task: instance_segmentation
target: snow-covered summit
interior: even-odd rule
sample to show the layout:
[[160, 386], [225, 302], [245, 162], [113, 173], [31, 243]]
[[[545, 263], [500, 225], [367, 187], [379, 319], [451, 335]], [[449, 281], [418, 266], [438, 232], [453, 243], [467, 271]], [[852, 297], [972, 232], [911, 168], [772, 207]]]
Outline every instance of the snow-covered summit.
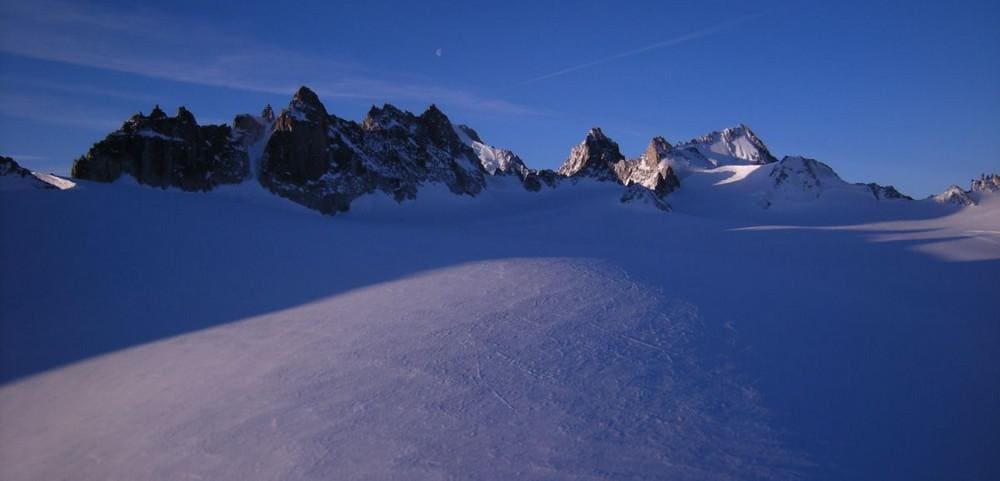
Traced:
[[10, 191], [40, 189], [51, 189], [64, 190], [74, 187], [75, 183], [61, 178], [51, 174], [46, 174], [32, 171], [21, 166], [11, 157], [0, 156], [0, 191]]
[[773, 167], [769, 175], [773, 179], [774, 187], [783, 190], [798, 190], [815, 192], [818, 197], [820, 190], [827, 186], [838, 186], [846, 183], [829, 166], [819, 161], [801, 156], [786, 156]]
[[770, 152], [764, 143], [749, 127], [742, 123], [734, 127], [712, 132], [703, 136], [675, 146], [688, 155], [684, 157], [693, 157], [688, 160], [692, 163], [697, 162], [699, 154], [711, 166], [730, 165], [765, 164], [776, 162], [777, 160]]
[[957, 185], [951, 185], [943, 192], [931, 198], [935, 201], [941, 203], [955, 204], [965, 206], [975, 205], [976, 202], [971, 198], [969, 194]]
[[521, 159], [510, 150], [496, 147], [484, 143], [476, 131], [466, 125], [460, 124], [454, 126], [455, 131], [463, 143], [471, 147], [475, 152], [485, 171], [491, 175], [516, 174], [522, 178], [529, 174], [529, 170]]

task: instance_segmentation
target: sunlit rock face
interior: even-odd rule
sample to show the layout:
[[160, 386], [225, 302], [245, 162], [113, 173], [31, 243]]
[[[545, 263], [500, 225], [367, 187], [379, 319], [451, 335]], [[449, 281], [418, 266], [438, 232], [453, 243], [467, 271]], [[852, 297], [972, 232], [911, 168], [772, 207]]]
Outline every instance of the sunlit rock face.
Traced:
[[1000, 174], [982, 174], [980, 178], [972, 180], [970, 189], [972, 192], [987, 193], [1000, 192]]

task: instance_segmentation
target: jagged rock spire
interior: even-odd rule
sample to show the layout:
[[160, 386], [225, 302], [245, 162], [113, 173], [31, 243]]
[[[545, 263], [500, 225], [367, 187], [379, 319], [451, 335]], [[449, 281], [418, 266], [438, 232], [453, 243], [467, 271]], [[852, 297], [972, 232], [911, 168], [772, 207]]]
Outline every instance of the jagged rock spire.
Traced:
[[184, 124], [197, 125], [194, 115], [183, 106], [178, 107], [175, 117], [178, 119], [179, 123], [180, 122]]
[[672, 147], [662, 136], [657, 136], [652, 138], [647, 148], [640, 157], [639, 162], [647, 168], [653, 169], [658, 167], [660, 161], [667, 158], [672, 148]]
[[569, 156], [556, 172], [564, 176], [589, 175], [604, 180], [609, 180], [616, 177], [613, 166], [617, 162], [624, 160], [624, 156], [620, 152], [618, 144], [605, 135], [599, 127], [593, 127], [588, 132], [583, 142], [573, 148]]
[[148, 117], [151, 119], [155, 120], [167, 118], [166, 113], [162, 110], [158, 104], [156, 104]]
[[268, 122], [274, 121], [275, 115], [271, 105], [268, 102], [263, 109], [260, 115], [262, 119]]
[[317, 121], [327, 118], [328, 114], [324, 106], [320, 101], [316, 93], [305, 86], [301, 86], [294, 95], [289, 105], [288, 110], [296, 120], [306, 120]]

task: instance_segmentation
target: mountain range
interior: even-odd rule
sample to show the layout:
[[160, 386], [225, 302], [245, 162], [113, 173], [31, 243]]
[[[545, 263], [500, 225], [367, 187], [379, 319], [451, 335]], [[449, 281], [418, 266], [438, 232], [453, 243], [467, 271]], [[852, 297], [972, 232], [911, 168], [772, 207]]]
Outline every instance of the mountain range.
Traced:
[[[744, 186], [735, 202], [766, 210], [776, 203], [799, 203], [822, 197], [830, 192], [878, 201], [913, 200], [893, 187], [871, 183], [853, 184], [843, 181], [826, 163], [800, 156], [775, 157], [750, 127], [742, 124], [673, 145], [661, 136], [653, 137], [639, 158], [626, 159], [618, 144], [597, 127], [590, 129], [557, 170], [532, 169], [514, 152], [487, 144], [472, 127], [453, 123], [433, 104], [418, 116], [390, 105], [373, 106], [359, 123], [329, 113], [315, 92], [304, 86], [296, 91], [287, 107], [276, 114], [269, 104], [258, 115], [238, 114], [230, 125], [199, 125], [192, 113], [182, 106], [170, 117], [156, 105], [148, 115], [137, 113], [72, 163], [72, 178], [109, 183], [127, 175], [143, 185], [192, 191], [209, 191], [225, 185], [256, 181], [270, 192], [326, 214], [348, 211], [357, 198], [381, 192], [398, 202], [416, 199], [422, 186], [439, 184], [455, 195], [476, 197], [491, 186], [493, 178], [518, 183], [530, 193], [593, 181], [621, 186], [619, 200], [623, 203], [642, 203], [667, 211], [672, 209], [667, 197], [689, 184], [717, 186], [739, 182]], [[1000, 189], [1000, 176], [985, 174], [966, 190], [953, 185], [932, 201], [966, 206], [975, 204], [978, 193]], [[37, 173], [32, 180], [42, 186], [70, 187], [71, 181]], [[27, 175], [15, 168], [4, 167], [2, 174]], [[695, 180], [708, 174], [712, 181]], [[3, 165], [16, 165], [11, 158]]]

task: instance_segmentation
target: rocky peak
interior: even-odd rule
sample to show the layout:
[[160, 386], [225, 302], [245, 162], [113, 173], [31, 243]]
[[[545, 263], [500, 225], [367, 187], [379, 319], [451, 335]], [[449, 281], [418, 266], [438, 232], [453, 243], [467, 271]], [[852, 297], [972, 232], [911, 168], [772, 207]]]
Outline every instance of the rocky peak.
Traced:
[[877, 200], [882, 200], [886, 199], [891, 200], [896, 199], [909, 200], [913, 200], [911, 197], [901, 193], [893, 185], [888, 185], [884, 186], [876, 183], [861, 183], [856, 185], [864, 186], [870, 191]]
[[414, 118], [412, 114], [403, 111], [390, 104], [386, 103], [380, 108], [373, 105], [369, 110], [361, 124], [362, 128], [367, 131], [387, 131], [395, 129], [402, 129], [407, 130], [404, 126], [411, 123]]
[[264, 121], [269, 122], [273, 122], [275, 119], [275, 115], [271, 105], [270, 104], [266, 104], [261, 113], [260, 116]]
[[328, 117], [328, 113], [316, 94], [307, 87], [301, 86], [293, 96], [287, 109], [289, 113], [295, 120], [302, 121], [319, 121]]
[[612, 180], [617, 178], [614, 167], [615, 163], [624, 160], [624, 156], [620, 152], [618, 144], [605, 135], [600, 128], [594, 127], [589, 130], [584, 140], [572, 149], [570, 155], [556, 172], [564, 176], [590, 176], [602, 180]]
[[19, 165], [13, 158], [0, 156], [0, 191], [13, 190], [42, 189], [65, 189], [73, 186], [73, 183], [57, 177], [53, 175], [39, 174], [31, 171]]
[[788, 189], [798, 192], [814, 192], [818, 198], [820, 191], [828, 184], [834, 184], [843, 182], [835, 172], [827, 165], [814, 159], [798, 156], [786, 156], [773, 167], [769, 175], [773, 180], [775, 189]]
[[969, 195], [968, 193], [956, 185], [951, 185], [942, 193], [936, 196], [930, 197], [935, 201], [940, 203], [957, 204], [955, 205], [968, 206], [975, 205], [976, 203]]
[[1000, 174], [981, 174], [980, 178], [972, 180], [970, 190], [973, 192], [985, 193], [1000, 192]]
[[661, 160], [667, 159], [672, 147], [662, 136], [657, 136], [652, 138], [647, 148], [640, 157], [639, 162], [646, 168], [653, 169], [657, 168]]
[[734, 127], [712, 132], [703, 136], [678, 145], [682, 149], [693, 149], [705, 157], [712, 165], [765, 164], [778, 161], [770, 152], [762, 140], [746, 125], [741, 123]]
[[148, 117], [149, 119], [154, 120], [166, 119], [167, 117], [166, 113], [162, 110], [158, 104], [156, 104]]
[[87, 153], [74, 161], [71, 172], [73, 177], [97, 181], [111, 182], [124, 174], [134, 177], [139, 183], [162, 187], [176, 187], [186, 190], [209, 190], [220, 184], [241, 182], [248, 173], [247, 151], [232, 134], [232, 127], [225, 125], [211, 125], [199, 126], [193, 114], [183, 107], [179, 107], [174, 117], [169, 117], [156, 105], [148, 117], [141, 114], [133, 116], [121, 128], [93, 146]]
[[177, 110], [175, 117], [180, 124], [188, 125], [197, 126], [197, 122], [193, 114], [183, 106], [179, 106]]
[[483, 143], [483, 141], [476, 131], [470, 127], [464, 124], [460, 124], [455, 126], [456, 130], [457, 129], [465, 135], [471, 140], [476, 142]]
[[[486, 173], [493, 175], [517, 174], [524, 182], [531, 172], [519, 157], [510, 150], [496, 147], [484, 143], [476, 131], [465, 125], [453, 125], [454, 130], [460, 141], [472, 149]], [[537, 180], [531, 184], [540, 188], [541, 184]], [[525, 187], [530, 188], [526, 182]]]
[[436, 107], [433, 103], [417, 119], [433, 143], [438, 146], [453, 149], [457, 149], [464, 145], [460, 140], [456, 133], [454, 128], [447, 116]]

